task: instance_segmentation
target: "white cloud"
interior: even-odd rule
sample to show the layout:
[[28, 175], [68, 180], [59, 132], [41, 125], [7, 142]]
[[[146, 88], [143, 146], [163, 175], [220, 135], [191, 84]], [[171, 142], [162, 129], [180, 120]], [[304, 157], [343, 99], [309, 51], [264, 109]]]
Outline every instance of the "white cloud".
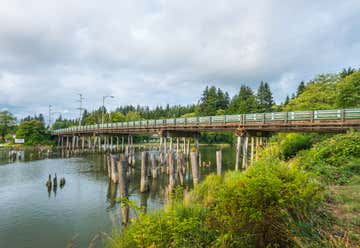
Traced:
[[183, 104], [196, 102], [205, 84], [214, 84], [229, 91], [232, 96], [243, 82], [255, 89], [261, 80], [268, 81], [275, 94], [276, 101], [281, 101], [294, 90], [301, 80], [308, 80], [318, 73], [337, 71], [344, 67], [360, 65], [357, 60], [360, 54], [359, 14], [360, 4], [357, 0], [342, 2], [332, 0], [287, 2], [275, 0], [250, 2], [238, 0], [218, 1], [196, 1], [187, 2], [176, 0], [171, 1], [157, 0], [110, 0], [103, 3], [93, 0], [33, 1], [4, 0], [0, 8], [0, 107], [6, 107], [20, 114], [46, 112], [48, 104], [52, 104], [56, 110], [67, 110], [76, 114], [77, 93], [84, 93], [86, 107], [92, 109], [100, 105], [102, 95], [111, 94], [118, 96], [115, 100], [107, 102], [110, 108], [120, 104]]

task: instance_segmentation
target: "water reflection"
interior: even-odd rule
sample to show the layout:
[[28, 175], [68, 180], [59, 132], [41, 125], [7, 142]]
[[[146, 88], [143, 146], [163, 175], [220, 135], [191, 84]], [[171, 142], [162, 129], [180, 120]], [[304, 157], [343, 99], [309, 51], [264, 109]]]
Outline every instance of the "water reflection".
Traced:
[[[90, 155], [77, 155], [77, 157], [68, 157], [70, 153], [62, 151], [46, 153], [30, 152], [24, 151], [24, 159], [10, 163], [6, 160], [2, 160], [0, 168], [0, 247], [65, 247], [67, 243], [76, 233], [80, 234], [74, 242], [77, 247], [88, 247], [90, 241], [99, 231], [109, 233], [136, 214], [129, 206], [123, 205], [117, 200], [120, 194], [119, 185], [112, 183], [107, 176], [106, 160], [104, 155], [94, 154]], [[136, 154], [136, 163], [127, 175], [129, 200], [135, 202], [136, 206], [141, 206], [143, 211], [150, 212], [155, 209], [162, 208], [166, 199], [166, 190], [169, 183], [169, 176], [164, 165], [159, 171], [155, 179], [149, 179], [150, 190], [146, 193], [140, 194], [140, 165], [139, 154]], [[208, 174], [215, 171], [215, 149], [211, 147], [201, 147], [202, 161], [212, 161], [212, 166], [200, 168], [200, 181]], [[183, 184], [185, 188], [192, 188], [191, 167], [185, 160], [183, 171]], [[45, 187], [49, 174], [56, 175], [60, 178], [66, 178], [66, 187], [62, 187], [59, 180], [57, 187]], [[231, 149], [223, 149], [223, 156], [224, 172], [228, 166], [232, 169], [234, 154]], [[176, 185], [181, 183], [178, 170], [176, 180]], [[42, 232], [42, 239], [36, 239], [37, 234]], [[42, 157], [49, 159], [38, 160]]]

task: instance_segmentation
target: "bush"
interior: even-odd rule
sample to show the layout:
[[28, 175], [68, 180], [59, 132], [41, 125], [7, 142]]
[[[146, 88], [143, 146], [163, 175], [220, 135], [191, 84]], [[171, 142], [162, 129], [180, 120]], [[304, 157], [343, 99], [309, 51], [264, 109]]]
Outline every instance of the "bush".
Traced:
[[141, 214], [138, 220], [131, 224], [129, 228], [124, 230], [122, 234], [118, 233], [114, 235], [114, 239], [110, 241], [109, 246], [122, 248], [127, 247], [131, 248], [136, 247], [209, 247], [214, 238], [213, 232], [209, 229], [205, 223], [206, 209], [192, 206], [190, 207], [185, 207], [182, 205], [178, 205], [166, 211], [159, 211], [148, 214]]
[[244, 173], [236, 172], [227, 173], [224, 178], [223, 186], [216, 194], [215, 200], [210, 208], [210, 220], [211, 226], [220, 232], [218, 242], [224, 247], [253, 247], [284, 246], [292, 244], [292, 240], [289, 239], [286, 222], [287, 223], [289, 216], [295, 217], [307, 213], [316, 209], [322, 198], [321, 187], [314, 181], [310, 175], [298, 168], [273, 158], [263, 160], [258, 162]]
[[[299, 168], [275, 158], [269, 153], [264, 153], [263, 157], [245, 172], [229, 172], [222, 178], [215, 175], [210, 175], [193, 191], [190, 203], [186, 205], [178, 204], [168, 207], [164, 210], [145, 215], [141, 215], [139, 219], [134, 221], [131, 226], [120, 235], [116, 235], [110, 246], [115, 247], [269, 247], [290, 246], [294, 245], [293, 239], [290, 238], [287, 224], [291, 218], [297, 220], [308, 213], [315, 211], [322, 199], [321, 188], [310, 175]], [[311, 228], [308, 232], [315, 232]]]
[[293, 157], [297, 154], [298, 151], [310, 148], [312, 143], [310, 135], [308, 135], [297, 133], [290, 133], [292, 134], [287, 134], [280, 144], [280, 152], [283, 159], [287, 160]]
[[313, 171], [317, 174], [327, 183], [343, 184], [347, 183], [352, 176], [360, 174], [360, 132], [355, 132], [351, 131], [346, 134], [338, 134], [315, 145], [310, 150], [301, 152], [297, 158], [297, 163], [304, 167], [305, 169]]

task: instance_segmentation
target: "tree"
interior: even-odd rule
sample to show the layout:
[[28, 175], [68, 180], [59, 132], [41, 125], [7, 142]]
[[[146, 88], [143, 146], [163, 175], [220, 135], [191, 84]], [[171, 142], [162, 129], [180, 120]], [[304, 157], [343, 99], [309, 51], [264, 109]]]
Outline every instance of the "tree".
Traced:
[[347, 77], [348, 76], [357, 71], [356, 70], [356, 69], [349, 67], [348, 69], [344, 68], [342, 72], [340, 73], [340, 77], [343, 78]]
[[200, 100], [198, 109], [197, 114], [201, 116], [210, 115], [216, 115], [217, 110], [221, 109], [224, 110], [228, 107], [229, 103], [229, 96], [227, 92], [223, 92], [220, 88], [215, 89], [217, 88], [213, 86], [212, 85], [209, 89], [208, 85], [203, 92]]
[[43, 144], [50, 140], [50, 136], [46, 133], [46, 130], [44, 125], [45, 124], [38, 120], [31, 120], [29, 121], [23, 121], [19, 126], [16, 132], [16, 138], [21, 138], [25, 139], [25, 145], [32, 145]]
[[284, 105], [287, 105], [290, 101], [289, 95], [287, 95], [285, 101], [284, 100]]
[[338, 84], [336, 88], [337, 95], [336, 98], [336, 103], [337, 107], [345, 108], [354, 107], [359, 107], [360, 105], [360, 71], [357, 71], [342, 79]]
[[239, 93], [233, 97], [232, 101], [231, 101], [228, 109], [228, 113], [233, 114], [237, 114], [252, 113], [257, 111], [257, 101], [255, 96], [251, 88], [243, 84], [240, 88]]
[[336, 107], [335, 103], [336, 95], [336, 86], [339, 81], [339, 76], [335, 74], [328, 74], [322, 75], [317, 76], [314, 80], [308, 83], [305, 90], [299, 96], [295, 98], [290, 100], [289, 104], [287, 104], [284, 108], [285, 111], [310, 110], [331, 109]]
[[142, 119], [139, 113], [137, 112], [131, 111], [127, 113], [125, 117], [125, 121], [137, 121]]
[[296, 97], [297, 95], [297, 97], [304, 91], [306, 87], [304, 81], [301, 81], [297, 89]]
[[1, 111], [0, 114], [0, 142], [3, 141], [1, 142], [5, 141], [5, 137], [8, 133], [9, 134], [14, 131], [15, 126], [16, 122], [16, 118], [8, 111]]
[[256, 99], [257, 97], [258, 111], [261, 112], [270, 112], [271, 110], [272, 105], [274, 104], [273, 99], [272, 93], [269, 86], [267, 82], [264, 83], [262, 80], [258, 89]]

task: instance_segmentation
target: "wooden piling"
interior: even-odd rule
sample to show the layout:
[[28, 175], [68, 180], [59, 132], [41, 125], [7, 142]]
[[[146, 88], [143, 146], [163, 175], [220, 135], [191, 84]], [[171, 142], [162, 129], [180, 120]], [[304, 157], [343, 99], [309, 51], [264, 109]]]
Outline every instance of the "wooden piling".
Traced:
[[237, 140], [236, 153], [235, 170], [239, 170], [240, 157], [241, 147], [242, 138], [241, 136], [237, 136]]
[[[120, 159], [117, 165], [118, 166], [119, 184], [119, 191], [121, 199], [125, 200], [126, 202], [128, 199], [128, 186], [126, 174], [127, 174], [128, 162], [127, 158], [124, 154], [120, 154]], [[127, 225], [129, 221], [129, 205], [127, 204], [122, 204], [121, 210], [122, 212], [122, 221], [123, 225]]]
[[255, 144], [254, 146], [255, 141], [254, 143], [254, 138], [255, 137], [251, 136], [251, 150], [250, 154], [251, 166], [253, 164], [254, 160], [254, 152], [255, 146], [254, 148]]
[[171, 193], [173, 189], [174, 189], [176, 181], [176, 172], [175, 163], [174, 152], [170, 150], [168, 153], [168, 157], [169, 171], [169, 190]]
[[147, 170], [148, 162], [148, 153], [144, 151], [144, 152], [141, 153], [141, 177], [140, 188], [140, 192], [146, 192], [149, 190], [148, 177], [147, 173], [148, 169]]
[[154, 153], [152, 153], [150, 154], [151, 170], [152, 178], [155, 179], [157, 178], [158, 172], [158, 164]]
[[184, 166], [185, 168], [184, 161], [184, 154], [185, 153], [181, 152], [180, 153], [176, 155], [178, 156], [177, 163], [177, 174], [180, 181], [180, 185], [184, 185]]
[[242, 168], [245, 169], [248, 167], [248, 137], [246, 134], [244, 138], [243, 151], [243, 157]]
[[190, 155], [190, 159], [191, 163], [192, 171], [193, 182], [194, 186], [197, 186], [199, 182], [199, 169], [198, 160], [198, 156], [197, 152], [191, 152]]
[[219, 150], [217, 152], [216, 150], [216, 155], [217, 171], [217, 175], [221, 176], [222, 174], [222, 152], [223, 151]]
[[114, 155], [110, 155], [111, 172], [111, 180], [115, 183], [119, 182], [118, 181], [118, 177], [119, 179], [117, 168], [118, 168], [117, 164], [118, 166], [119, 157]]

